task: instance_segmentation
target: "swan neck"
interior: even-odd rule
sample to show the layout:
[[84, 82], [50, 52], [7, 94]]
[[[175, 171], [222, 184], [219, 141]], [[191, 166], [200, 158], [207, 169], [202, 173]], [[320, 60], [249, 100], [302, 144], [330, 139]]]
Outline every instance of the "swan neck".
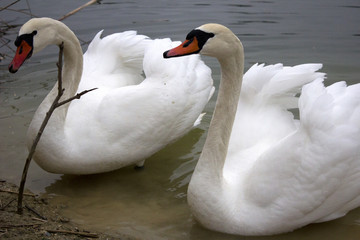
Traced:
[[[80, 81], [82, 72], [83, 64], [82, 50], [79, 41], [73, 32], [67, 27], [64, 24], [53, 21], [51, 27], [54, 32], [48, 40], [49, 44], [61, 45], [59, 44], [64, 43], [63, 56], [62, 79], [62, 86], [64, 90], [62, 97], [59, 99], [62, 101], [74, 96], [77, 91]], [[45, 98], [37, 110], [32, 121], [28, 134], [32, 136], [28, 139], [33, 139], [35, 136], [46, 114], [54, 100], [58, 94], [58, 84], [56, 83], [50, 92]], [[55, 133], [61, 135], [63, 129], [66, 116], [70, 103], [67, 103], [57, 108], [53, 113], [46, 128], [49, 129]]]
[[[217, 100], [213, 116], [210, 125], [207, 137], [202, 155], [199, 160], [200, 168], [209, 169], [209, 174], [219, 178], [220, 182], [223, 177], [223, 169], [226, 157], [233, 124], [235, 117], [240, 94], [243, 74], [244, 56], [241, 43], [239, 40], [239, 45], [234, 50], [234, 54], [223, 58], [217, 58], [221, 66], [221, 78]], [[204, 164], [208, 166], [200, 166]]]
[[62, 73], [62, 78], [63, 88], [65, 89], [64, 94], [62, 98], [64, 100], [75, 95], [77, 91], [81, 78], [83, 67], [83, 53], [78, 40], [74, 34], [70, 31], [68, 38], [65, 39], [64, 44], [64, 50], [63, 55], [64, 59]]
[[[64, 44], [63, 51], [62, 79], [62, 86], [64, 90], [63, 94], [60, 100], [61, 101], [65, 100], [75, 95], [77, 91], [81, 78], [83, 66], [83, 53], [79, 41], [74, 33], [65, 25], [59, 22], [53, 22], [52, 29], [54, 32], [54, 34], [49, 42], [59, 46], [63, 43]], [[54, 99], [58, 93], [58, 84], [56, 84], [46, 98], [44, 102], [45, 105], [51, 104]], [[70, 104], [66, 104], [62, 107], [60, 109], [66, 113], [68, 108]]]

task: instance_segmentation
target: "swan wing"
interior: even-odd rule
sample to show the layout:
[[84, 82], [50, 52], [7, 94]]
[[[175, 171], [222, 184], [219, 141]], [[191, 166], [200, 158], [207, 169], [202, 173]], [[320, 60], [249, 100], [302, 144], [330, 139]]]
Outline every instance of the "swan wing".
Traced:
[[143, 79], [142, 72], [143, 71], [142, 66], [145, 48], [152, 41], [143, 35], [137, 35], [136, 31], [127, 31], [119, 33], [115, 33], [102, 38], [101, 37], [103, 31], [99, 31], [89, 45], [88, 48], [83, 57], [84, 61], [82, 78], [80, 83], [79, 90], [80, 91], [97, 87], [108, 87], [113, 88], [136, 84], [140, 83]]
[[325, 74], [317, 71], [322, 68], [322, 64], [303, 64], [290, 67], [280, 63], [273, 65], [255, 64], [244, 74], [243, 81], [243, 88], [240, 101], [245, 99], [249, 99], [249, 101], [261, 104], [270, 104], [277, 105], [285, 109], [294, 108], [298, 108], [298, 99], [295, 94], [300, 93], [302, 86], [313, 81], [318, 78], [324, 78]]
[[[287, 110], [290, 108], [298, 108], [298, 96], [303, 85], [318, 79], [323, 79], [325, 74], [317, 71], [323, 66], [320, 64], [306, 64], [289, 67], [279, 64], [273, 65], [255, 64], [245, 73], [236, 115], [229, 144], [228, 154], [228, 158], [234, 159], [233, 164], [238, 166], [237, 159], [242, 159], [261, 154], [268, 145], [278, 141], [293, 132], [297, 127], [298, 121], [294, 119], [293, 113]], [[252, 157], [251, 161], [255, 161], [256, 157]], [[230, 169], [234, 167], [232, 163]]]
[[326, 221], [342, 216], [352, 209], [360, 204], [360, 187], [359, 183], [360, 177], [360, 84], [347, 87], [344, 82], [337, 83], [325, 88], [321, 79], [304, 86], [299, 102], [299, 108], [301, 120], [299, 128], [291, 134], [263, 152], [251, 168], [250, 173], [243, 182], [246, 187], [246, 195], [251, 202], [256, 204], [261, 209], [267, 209], [273, 213], [275, 217], [280, 217], [284, 219], [296, 219], [300, 222]]

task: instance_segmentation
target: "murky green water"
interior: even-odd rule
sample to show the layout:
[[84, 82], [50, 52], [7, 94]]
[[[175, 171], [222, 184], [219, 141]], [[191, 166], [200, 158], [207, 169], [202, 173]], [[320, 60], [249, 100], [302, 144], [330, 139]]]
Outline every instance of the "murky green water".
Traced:
[[[328, 84], [345, 79], [350, 84], [360, 82], [360, 2], [355, 0], [287, 1], [283, 0], [265, 1], [160, 1], [103, 1], [101, 5], [93, 5], [70, 17], [64, 21], [77, 35], [81, 40], [88, 41], [101, 29], [105, 29], [104, 34], [133, 29], [152, 38], [170, 37], [175, 40], [183, 40], [189, 30], [206, 22], [217, 22], [229, 26], [242, 40], [246, 53], [246, 68], [256, 62], [274, 63], [281, 62], [287, 65], [292, 65], [307, 62], [322, 62], [324, 66], [323, 71], [328, 73]], [[36, 192], [54, 195], [54, 201], [69, 206], [63, 211], [67, 216], [75, 221], [115, 235], [123, 233], [145, 239], [248, 239], [213, 232], [202, 228], [193, 219], [186, 203], [186, 189], [205, 139], [215, 101], [215, 96], [204, 110], [208, 113], [199, 129], [194, 130], [180, 140], [148, 159], [144, 171], [136, 171], [131, 167], [104, 174], [85, 176], [66, 176], [47, 173], [33, 163], [28, 176], [27, 187]], [[57, 47], [51, 47], [32, 57], [16, 75], [10, 75], [6, 70], [13, 54], [6, 46], [2, 46], [0, 52], [7, 54], [0, 64], [0, 177], [18, 184], [27, 152], [24, 141], [27, 128], [36, 108], [56, 81], [56, 71]], [[314, 224], [291, 233], [271, 237], [253, 238], [255, 239], [357, 239], [360, 235], [360, 208], [340, 219], [326, 223]], [[87, 1], [28, 0], [33, 15], [58, 18]], [[0, 12], [0, 19], [14, 25], [20, 25], [29, 19], [28, 15], [6, 10]], [[219, 67], [214, 59], [205, 59], [213, 71], [215, 85], [219, 84]], [[9, 38], [12, 46], [18, 30], [17, 28], [6, 31], [2, 38], [2, 44]], [[26, 1], [22, 1], [11, 7], [13, 9], [28, 9]], [[2, 0], [0, 8], [14, 1]]]

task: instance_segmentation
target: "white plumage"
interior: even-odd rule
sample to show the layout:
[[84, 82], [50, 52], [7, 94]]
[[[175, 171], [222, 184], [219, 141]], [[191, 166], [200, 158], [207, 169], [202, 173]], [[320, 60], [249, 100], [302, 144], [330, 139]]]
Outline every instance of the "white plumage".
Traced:
[[[292, 67], [285, 67], [281, 64], [267, 66], [255, 64], [243, 75], [244, 54], [241, 42], [228, 28], [217, 24], [205, 24], [187, 35], [187, 39], [182, 45], [164, 53], [165, 58], [198, 53], [215, 57], [219, 60], [223, 72], [216, 106], [204, 147], [190, 182], [188, 192], [188, 203], [196, 219], [207, 228], [227, 233], [243, 235], [269, 235], [291, 231], [311, 223], [331, 220], [340, 217], [360, 205], [360, 84], [346, 86], [345, 82], [339, 82], [327, 87], [323, 83], [326, 74], [318, 72], [322, 64], [305, 64]], [[295, 119], [289, 109], [298, 108], [300, 115], [300, 120]]]
[[[40, 141], [34, 156], [35, 161], [45, 170], [56, 173], [75, 174], [89, 174], [110, 171], [132, 164], [142, 165], [144, 160], [168, 144], [176, 140], [191, 130], [200, 121], [203, 109], [214, 91], [210, 69], [196, 56], [168, 61], [162, 59], [162, 52], [175, 44], [169, 39], [151, 40], [133, 31], [113, 34], [100, 39], [102, 31], [96, 35], [85, 54], [82, 74], [82, 54], [80, 46], [74, 34], [63, 23], [47, 18], [31, 20], [22, 26], [19, 35], [38, 31], [34, 37], [34, 52], [50, 44], [59, 44], [64, 41], [64, 60], [63, 77], [65, 92], [64, 99], [86, 89], [99, 88], [64, 106], [56, 109], [47, 126]], [[57, 91], [56, 85], [37, 110], [28, 130], [28, 146], [30, 146], [49, 107]], [[56, 34], [45, 34], [51, 30]]]

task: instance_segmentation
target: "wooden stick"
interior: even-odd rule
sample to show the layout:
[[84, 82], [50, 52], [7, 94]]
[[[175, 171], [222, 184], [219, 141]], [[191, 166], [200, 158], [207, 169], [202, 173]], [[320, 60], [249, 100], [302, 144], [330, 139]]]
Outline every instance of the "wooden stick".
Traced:
[[41, 225], [44, 223], [32, 223], [30, 224], [14, 224], [4, 225], [0, 225], [0, 228], [6, 228], [21, 227], [31, 227]]
[[41, 218], [32, 217], [33, 220], [39, 221], [45, 223], [47, 222], [47, 220], [39, 219]]
[[50, 233], [58, 233], [73, 234], [82, 236], [87, 237], [93, 238], [97, 238], [99, 237], [98, 234], [94, 233], [80, 232], [75, 231], [61, 230], [54, 230], [46, 229], [45, 231], [49, 232]]
[[64, 44], [63, 43], [59, 46], [60, 50], [59, 52], [58, 71], [59, 71], [58, 78], [59, 89], [58, 90], [58, 94], [52, 104], [43, 121], [36, 137], [34, 140], [25, 163], [21, 180], [19, 190], [18, 201], [17, 212], [18, 214], [22, 214], [23, 210], [22, 205], [23, 193], [25, 185], [28, 169], [30, 165], [30, 163], [35, 152], [36, 147], [49, 120], [52, 114], [56, 107], [56, 105], [63, 94], [64, 90], [59, 88], [61, 87], [62, 81], [61, 70], [62, 72], [62, 62], [63, 50]]
[[59, 21], [61, 21], [70, 16], [74, 14], [84, 8], [97, 2], [97, 0], [90, 0], [90, 1], [83, 5], [79, 7], [68, 13], [59, 19]]
[[52, 114], [56, 108], [75, 99], [79, 99], [82, 95], [96, 89], [87, 90], [80, 93], [73, 97], [63, 101], [59, 102], [61, 97], [65, 91], [62, 87], [62, 66], [63, 64], [62, 59], [63, 53], [64, 43], [59, 45], [59, 54], [57, 66], [58, 68], [58, 93], [54, 100], [41, 125], [36, 137], [33, 142], [25, 163], [21, 180], [19, 188], [18, 202], [17, 211], [18, 215], [23, 213], [22, 202], [24, 189], [28, 170], [37, 145], [48, 122]]
[[8, 5], [4, 7], [0, 8], [0, 11], [4, 10], [15, 4], [21, 0], [17, 0], [15, 1], [12, 3], [11, 3]]
[[29, 206], [25, 204], [25, 207], [30, 211], [40, 218], [44, 220], [47, 220], [47, 218], [43, 216], [34, 209]]
[[[8, 190], [0, 189], [0, 192], [5, 192], [14, 194], [18, 194], [19, 193], [11, 190]], [[36, 195], [35, 194], [27, 193], [23, 193], [23, 195], [35, 197]]]
[[12, 200], [8, 202], [8, 203], [3, 206], [2, 206], [1, 210], [3, 210], [12, 203], [15, 199], [12, 199]]
[[81, 96], [89, 92], [98, 89], [96, 88], [92, 88], [94, 89], [87, 90], [81, 91], [83, 92], [78, 93], [74, 96], [68, 99], [58, 103], [56, 106], [57, 107], [59, 107], [75, 99], [80, 99]]

